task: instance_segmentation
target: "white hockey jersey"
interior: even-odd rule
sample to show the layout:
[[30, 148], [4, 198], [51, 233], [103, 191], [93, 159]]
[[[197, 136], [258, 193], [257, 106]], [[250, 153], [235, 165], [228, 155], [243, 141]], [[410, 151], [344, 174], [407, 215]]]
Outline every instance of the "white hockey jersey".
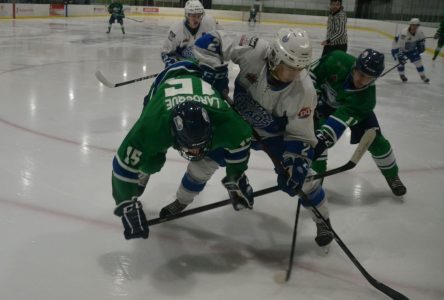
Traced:
[[[225, 60], [230, 60], [239, 65], [240, 71], [236, 80], [250, 95], [253, 99], [257, 102], [269, 113], [274, 117], [282, 117], [286, 115], [288, 119], [288, 123], [285, 129], [284, 136], [284, 140], [297, 140], [305, 142], [314, 147], [317, 142], [314, 132], [314, 122], [313, 118], [314, 112], [317, 102], [317, 97], [315, 89], [311, 80], [306, 70], [302, 71], [299, 79], [295, 80], [281, 90], [273, 90], [267, 81], [267, 65], [266, 58], [269, 47], [269, 42], [254, 36], [243, 35], [230, 38], [222, 34], [222, 49]], [[257, 130], [260, 135], [264, 137], [271, 135], [264, 131]]]
[[217, 21], [213, 17], [208, 15], [204, 15], [202, 19], [201, 23], [195, 35], [190, 32], [185, 25], [185, 20], [178, 22], [170, 27], [167, 39], [164, 42], [160, 53], [173, 54], [178, 58], [186, 58], [193, 57], [192, 51], [192, 47], [196, 39], [197, 39], [207, 32], [213, 31], [219, 28]]
[[414, 36], [408, 31], [409, 27], [405, 27], [401, 32], [394, 40], [392, 44], [392, 49], [399, 49], [403, 52], [409, 52], [415, 50], [418, 44], [425, 41], [425, 36], [423, 32], [420, 30], [418, 28]]

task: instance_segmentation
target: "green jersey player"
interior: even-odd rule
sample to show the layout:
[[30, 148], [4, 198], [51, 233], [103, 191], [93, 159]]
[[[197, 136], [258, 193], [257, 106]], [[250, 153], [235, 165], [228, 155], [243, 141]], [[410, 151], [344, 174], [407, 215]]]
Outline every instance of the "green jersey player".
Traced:
[[434, 39], [437, 39], [437, 45], [434, 51], [433, 60], [437, 60], [436, 59], [444, 44], [444, 20], [442, 20], [434, 36]]
[[[165, 163], [167, 150], [172, 147], [178, 150], [182, 156], [191, 161], [181, 185], [186, 185], [188, 191], [201, 190], [212, 173], [201, 171], [210, 164], [214, 171], [219, 165], [226, 166], [226, 176], [222, 181], [229, 193], [233, 206], [236, 210], [253, 206], [252, 189], [244, 172], [247, 168], [252, 131], [249, 125], [240, 117], [211, 85], [201, 78], [201, 69], [193, 62], [184, 61], [174, 64], [160, 73], [153, 84], [148, 95], [145, 99], [145, 105], [141, 115], [121, 144], [113, 160], [112, 191], [117, 206], [114, 213], [122, 219], [125, 238], [147, 238], [149, 232], [147, 222], [140, 203], [137, 199], [143, 192], [150, 175], [160, 171]], [[187, 203], [177, 201], [162, 210], [161, 216], [170, 214], [168, 210], [174, 210], [173, 213], [184, 209]], [[191, 202], [192, 198], [185, 196], [185, 201]], [[178, 195], [185, 193], [179, 189]]]
[[116, 21], [121, 25], [121, 29], [123, 34], [125, 34], [125, 32], [123, 22], [123, 18], [125, 18], [123, 6], [119, 1], [118, 1], [111, 3], [108, 7], [108, 11], [111, 15], [109, 21], [108, 29], [107, 33], [109, 34], [111, 29], [112, 24]]
[[321, 58], [311, 71], [311, 75], [318, 93], [318, 104], [316, 110], [316, 134], [318, 141], [315, 151], [316, 162], [313, 163], [313, 168], [317, 171], [323, 173], [326, 169], [326, 149], [332, 147], [341, 136], [348, 126], [351, 131], [351, 144], [358, 143], [365, 131], [370, 128], [377, 128], [377, 136], [368, 149], [377, 165], [386, 179], [393, 193], [398, 196], [405, 195], [406, 189], [398, 175], [398, 168], [394, 153], [388, 140], [383, 136], [377, 119], [374, 110], [376, 103], [376, 89], [373, 83], [380, 76], [384, 69], [384, 55], [372, 49], [367, 49], [356, 58], [341, 51], [335, 51], [328, 55]]

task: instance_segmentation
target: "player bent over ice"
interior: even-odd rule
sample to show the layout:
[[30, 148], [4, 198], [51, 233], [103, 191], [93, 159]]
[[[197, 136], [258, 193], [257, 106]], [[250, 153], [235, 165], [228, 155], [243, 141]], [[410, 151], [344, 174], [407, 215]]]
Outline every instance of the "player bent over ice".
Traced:
[[371, 49], [366, 49], [356, 58], [341, 51], [335, 51], [323, 57], [311, 68], [311, 76], [318, 93], [318, 104], [316, 110], [316, 134], [318, 141], [315, 150], [313, 168], [317, 171], [322, 173], [326, 170], [327, 162], [327, 149], [333, 146], [341, 136], [348, 126], [351, 131], [351, 144], [358, 143], [367, 129], [376, 128], [377, 135], [368, 150], [372, 155], [376, 164], [384, 176], [394, 194], [400, 197], [406, 193], [406, 188], [401, 181], [398, 175], [398, 167], [394, 153], [389, 142], [383, 135], [374, 111], [376, 103], [376, 88], [374, 82], [382, 73], [384, 69], [384, 54]]
[[[143, 192], [150, 176], [161, 170], [166, 160], [165, 155], [170, 146], [176, 148], [184, 158], [191, 161], [186, 176], [182, 182], [192, 193], [210, 174], [205, 169], [214, 170], [218, 163], [226, 167], [226, 176], [222, 181], [230, 196], [234, 209], [238, 210], [247, 207], [251, 208], [253, 204], [252, 189], [244, 172], [247, 168], [252, 130], [250, 126], [222, 99], [218, 91], [203, 79], [204, 75], [198, 65], [192, 62], [178, 62], [160, 73], [153, 84], [145, 100], [145, 105], [141, 115], [121, 144], [113, 161], [112, 190], [116, 205], [114, 213], [122, 219], [125, 239], [140, 238], [148, 238], [149, 230], [141, 202], [137, 199]], [[161, 211], [161, 215], [167, 215], [184, 209], [187, 203], [176, 201]]]
[[[312, 48], [306, 32], [300, 29], [280, 29], [271, 43], [254, 36], [240, 35], [232, 39], [219, 32], [214, 32], [205, 35], [196, 41], [194, 50], [195, 56], [200, 61], [204, 60], [209, 53], [221, 49], [225, 61], [230, 60], [239, 65], [240, 71], [235, 83], [234, 100], [236, 108], [242, 115], [254, 128], [261, 138], [261, 142], [254, 142], [254, 148], [260, 151], [265, 143], [275, 157], [279, 159], [285, 171], [281, 172], [282, 167], [276, 167], [278, 184], [281, 189], [294, 198], [301, 188], [308, 196], [308, 202], [302, 202], [305, 207], [316, 206], [325, 219], [329, 219], [327, 200], [319, 180], [304, 184], [307, 174], [311, 173], [310, 168], [313, 150], [317, 140], [314, 134], [313, 114], [316, 104], [316, 92], [305, 68], [310, 64], [312, 53]], [[317, 235], [315, 239], [319, 246], [327, 246], [332, 240], [332, 234], [322, 221], [313, 215], [314, 220], [317, 226]], [[186, 187], [186, 180], [180, 188], [192, 194], [194, 191]]]

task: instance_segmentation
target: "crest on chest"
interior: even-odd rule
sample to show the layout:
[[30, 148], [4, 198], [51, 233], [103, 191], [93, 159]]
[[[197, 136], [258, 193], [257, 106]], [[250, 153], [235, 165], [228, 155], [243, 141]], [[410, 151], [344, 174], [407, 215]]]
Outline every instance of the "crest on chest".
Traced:
[[247, 73], [245, 76], [246, 79], [252, 84], [258, 83], [257, 82], [257, 75], [253, 73]]

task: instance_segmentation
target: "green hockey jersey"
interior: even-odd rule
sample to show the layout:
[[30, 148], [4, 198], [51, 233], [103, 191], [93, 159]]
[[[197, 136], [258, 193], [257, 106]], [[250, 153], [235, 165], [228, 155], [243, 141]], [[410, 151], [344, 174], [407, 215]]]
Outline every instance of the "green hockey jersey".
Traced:
[[374, 84], [361, 89], [354, 88], [352, 81], [351, 74], [357, 58], [342, 51], [334, 51], [320, 59], [311, 69], [311, 76], [318, 94], [318, 102], [316, 112], [322, 126], [322, 130], [326, 131], [336, 142], [342, 134], [346, 128], [354, 125], [368, 117], [375, 107], [376, 103], [376, 90]]
[[436, 35], [435, 33], [436, 38], [440, 38], [444, 37], [444, 21], [443, 19], [440, 23], [439, 28], [437, 30]]
[[123, 7], [122, 3], [114, 2], [108, 6], [108, 12], [116, 16], [123, 16], [124, 14]]
[[238, 178], [247, 168], [250, 142], [252, 134], [252, 129], [209, 84], [200, 78], [200, 71], [194, 63], [184, 61], [176, 64], [159, 74], [152, 86], [146, 99], [147, 101], [141, 115], [123, 141], [118, 150], [113, 162], [113, 196], [117, 203], [130, 199], [137, 194], [138, 174], [152, 174], [160, 171], [166, 160], [165, 156], [167, 151], [173, 144], [173, 137], [171, 131], [171, 118], [172, 109], [177, 105], [185, 101], [196, 101], [201, 103], [207, 111], [212, 125], [212, 141], [210, 151], [224, 148], [226, 168], [226, 173], [229, 178]]

